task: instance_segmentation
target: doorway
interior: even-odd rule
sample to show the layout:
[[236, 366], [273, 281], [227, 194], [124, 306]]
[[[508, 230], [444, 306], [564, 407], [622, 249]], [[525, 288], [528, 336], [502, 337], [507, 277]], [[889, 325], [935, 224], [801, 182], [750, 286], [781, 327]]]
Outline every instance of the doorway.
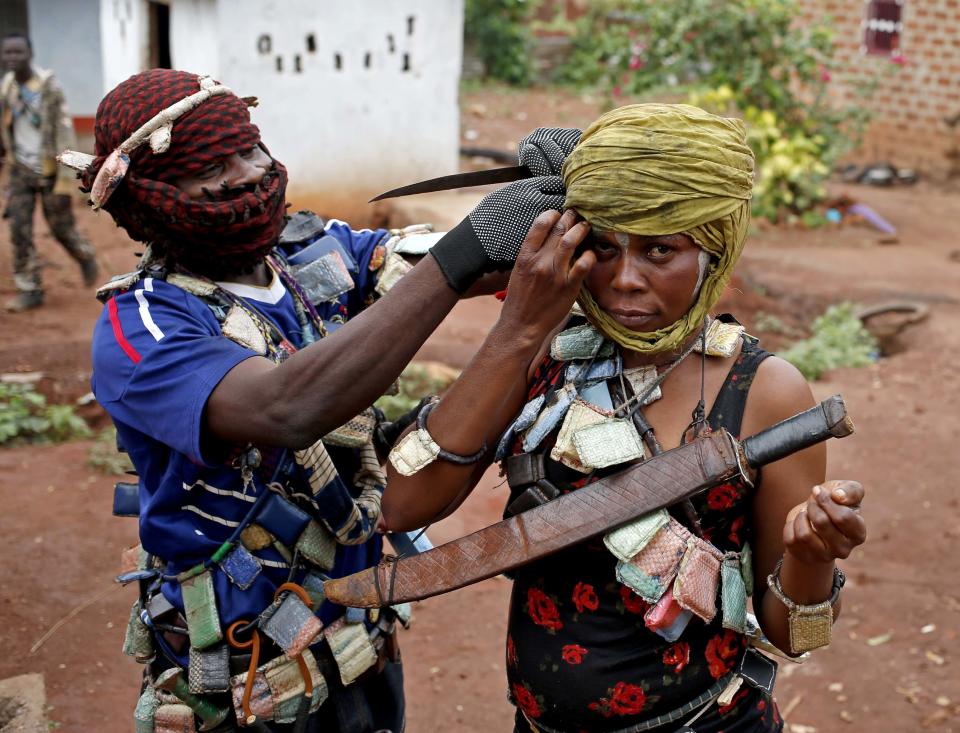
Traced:
[[167, 3], [156, 0], [151, 0], [148, 4], [148, 33], [149, 45], [148, 58], [149, 68], [172, 68], [170, 44], [170, 8]]

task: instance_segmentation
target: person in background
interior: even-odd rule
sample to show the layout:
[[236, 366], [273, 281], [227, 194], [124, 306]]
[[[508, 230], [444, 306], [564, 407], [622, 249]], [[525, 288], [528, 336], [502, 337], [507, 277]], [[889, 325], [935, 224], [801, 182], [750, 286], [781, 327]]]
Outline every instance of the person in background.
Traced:
[[79, 265], [84, 285], [93, 287], [99, 274], [93, 247], [78, 231], [72, 210], [69, 192], [76, 184], [66, 168], [58, 175], [56, 156], [61, 150], [74, 144], [74, 132], [62, 89], [51, 71], [33, 65], [32, 43], [26, 35], [11, 32], [0, 41], [0, 54], [6, 73], [0, 82], [0, 168], [6, 161], [9, 171], [9, 197], [4, 215], [10, 222], [16, 295], [5, 304], [7, 311], [18, 312], [42, 306], [44, 299], [40, 262], [34, 243], [33, 220], [36, 200], [39, 195], [45, 219], [54, 237]]

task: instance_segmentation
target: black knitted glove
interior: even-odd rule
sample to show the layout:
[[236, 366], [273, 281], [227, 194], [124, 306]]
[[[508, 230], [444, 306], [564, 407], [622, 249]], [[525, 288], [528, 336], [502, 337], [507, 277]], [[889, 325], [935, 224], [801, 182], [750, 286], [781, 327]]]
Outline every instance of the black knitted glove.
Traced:
[[560, 175], [564, 161], [576, 145], [581, 137], [581, 130], [574, 128], [537, 128], [521, 140], [518, 149], [519, 163], [528, 167], [535, 176], [543, 176]]
[[557, 176], [543, 176], [516, 181], [485, 196], [471, 213], [432, 247], [430, 254], [434, 257], [452, 288], [462, 294], [483, 274], [511, 269], [523, 242], [536, 217], [548, 210], [564, 210], [565, 190], [562, 179]]

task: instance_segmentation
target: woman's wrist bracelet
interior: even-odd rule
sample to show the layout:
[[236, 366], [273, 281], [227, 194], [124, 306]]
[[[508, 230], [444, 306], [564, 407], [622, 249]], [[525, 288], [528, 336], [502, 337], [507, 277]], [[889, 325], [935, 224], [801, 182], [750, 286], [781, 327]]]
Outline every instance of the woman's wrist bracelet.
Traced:
[[767, 578], [768, 588], [774, 595], [788, 610], [788, 622], [791, 653], [798, 655], [817, 648], [829, 645], [832, 638], [833, 610], [845, 581], [845, 574], [838, 568], [834, 567], [831, 595], [829, 599], [820, 603], [805, 605], [798, 604], [789, 598], [783, 591], [780, 578], [783, 561], [781, 557], [774, 570]]
[[476, 453], [469, 455], [456, 454], [439, 446], [428, 431], [426, 421], [430, 413], [439, 402], [434, 399], [423, 406], [417, 416], [417, 429], [409, 433], [400, 440], [391, 451], [389, 455], [390, 462], [401, 475], [408, 476], [413, 475], [438, 459], [460, 465], [471, 465], [477, 463], [487, 452], [486, 442]]

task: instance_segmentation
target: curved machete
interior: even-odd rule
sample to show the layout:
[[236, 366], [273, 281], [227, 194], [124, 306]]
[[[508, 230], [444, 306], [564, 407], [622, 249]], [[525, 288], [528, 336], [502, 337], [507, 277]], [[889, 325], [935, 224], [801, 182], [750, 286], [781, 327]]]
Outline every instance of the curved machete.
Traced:
[[515, 516], [415, 556], [400, 558], [323, 584], [327, 600], [349, 607], [376, 607], [426, 598], [490, 578], [611, 530], [649, 512], [683, 501], [709, 488], [741, 475], [748, 480], [747, 470], [754, 469], [832, 437], [845, 437], [853, 432], [853, 425], [838, 394], [822, 403], [740, 442], [723, 429], [706, 435]]

